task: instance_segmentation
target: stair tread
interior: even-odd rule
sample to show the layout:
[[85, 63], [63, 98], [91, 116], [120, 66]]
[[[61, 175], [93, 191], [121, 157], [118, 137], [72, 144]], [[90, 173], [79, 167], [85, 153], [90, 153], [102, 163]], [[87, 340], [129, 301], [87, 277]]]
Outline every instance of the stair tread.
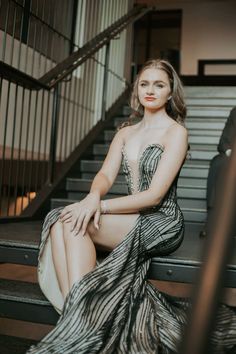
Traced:
[[35, 249], [38, 249], [39, 242], [42, 225], [42, 221], [20, 221], [22, 222], [4, 223], [0, 223], [0, 246], [9, 246], [13, 247], [18, 246]]
[[51, 304], [50, 303], [46, 298], [42, 292], [38, 284], [36, 283], [27, 282], [18, 280], [0, 279], [0, 298], [1, 300], [5, 300], [16, 301], [31, 304], [35, 304], [44, 306], [48, 306]]
[[37, 343], [37, 341], [32, 339], [22, 338], [13, 336], [5, 335], [0, 334], [0, 342], [1, 354], [24, 354], [26, 351], [32, 345]]

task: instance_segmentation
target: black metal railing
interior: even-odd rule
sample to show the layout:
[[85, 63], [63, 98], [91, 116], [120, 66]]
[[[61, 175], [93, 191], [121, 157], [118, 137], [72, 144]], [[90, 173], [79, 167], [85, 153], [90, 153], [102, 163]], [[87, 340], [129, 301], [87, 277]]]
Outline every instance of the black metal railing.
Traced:
[[[68, 56], [67, 49], [67, 58], [57, 64], [54, 58], [54, 50], [50, 51], [49, 42], [54, 47], [53, 41], [48, 41], [45, 35], [45, 43], [47, 54], [39, 52], [36, 38], [42, 38], [40, 26], [34, 33], [35, 40], [31, 41], [29, 37], [24, 37], [23, 22], [32, 17], [35, 21], [28, 21], [28, 32], [33, 23], [37, 23], [40, 17], [39, 2], [34, 2], [36, 5], [25, 12], [22, 2], [10, 1], [13, 11], [7, 3], [4, 26], [0, 25], [4, 30], [0, 32], [3, 37], [0, 67], [0, 159], [0, 217], [16, 216], [20, 214], [44, 186], [52, 184], [58, 174], [68, 158], [99, 120], [104, 119], [107, 111], [127, 87], [128, 82], [124, 76], [127, 46], [126, 36], [128, 25], [144, 14], [145, 10], [136, 8], [127, 13], [128, 1], [110, 1], [108, 7], [103, 8], [104, 2], [96, 2], [95, 8], [92, 1], [80, 0], [77, 4], [77, 34], [79, 29], [83, 30], [83, 37], [72, 39], [77, 43], [69, 42], [75, 51]], [[46, 11], [41, 9], [41, 14], [44, 16], [41, 27], [48, 26], [50, 33], [54, 25], [55, 19], [51, 22], [46, 20]], [[21, 29], [17, 38], [16, 34], [16, 13], [21, 10]], [[88, 21], [91, 11], [98, 14], [94, 21]], [[86, 43], [78, 50], [76, 44]], [[62, 33], [63, 41], [70, 40]], [[104, 16], [104, 11], [110, 13], [110, 17]], [[65, 54], [61, 53], [57, 58], [61, 59]], [[54, 36], [59, 37], [57, 29]], [[13, 23], [10, 28], [7, 23]], [[12, 11], [13, 18], [9, 17]], [[27, 1], [23, 4], [29, 5]], [[59, 52], [63, 51], [58, 47]], [[38, 75], [43, 72], [43, 76]]]
[[[207, 66], [209, 65], [220, 66], [227, 66], [228, 68], [232, 67], [232, 64], [235, 68], [236, 64], [236, 59], [201, 59], [203, 60], [198, 60], [198, 74], [199, 76], [203, 76], [206, 75], [205, 71]], [[236, 70], [234, 70], [234, 75], [236, 75]], [[232, 74], [233, 73], [229, 74], [232, 75]]]

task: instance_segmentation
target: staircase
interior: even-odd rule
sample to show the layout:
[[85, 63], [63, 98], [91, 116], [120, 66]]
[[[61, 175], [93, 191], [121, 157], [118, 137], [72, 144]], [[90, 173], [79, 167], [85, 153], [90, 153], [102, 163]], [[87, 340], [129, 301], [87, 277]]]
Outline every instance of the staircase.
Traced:
[[[221, 133], [223, 129], [231, 108], [236, 104], [236, 88], [214, 87], [210, 88], [206, 87], [186, 87], [185, 91], [188, 110], [186, 125], [189, 132], [190, 156], [186, 161], [181, 171], [178, 183], [178, 201], [180, 206], [183, 211], [186, 222], [190, 222], [203, 223], [206, 218], [206, 186], [210, 160], [217, 154], [217, 147]], [[52, 208], [63, 206], [84, 197], [89, 192], [91, 183], [95, 175], [101, 167], [111, 141], [115, 133], [114, 128], [126, 119], [129, 113], [129, 109], [126, 105], [123, 110], [123, 116], [114, 118], [114, 125], [104, 132], [93, 145], [93, 160], [81, 160], [80, 165], [80, 178], [68, 178], [66, 186], [67, 190], [67, 199], [52, 199], [51, 204]], [[120, 170], [115, 183], [105, 198], [110, 198], [127, 194], [124, 176]]]
[[[153, 259], [150, 270], [150, 278], [162, 280], [192, 283], [199, 268], [201, 251], [205, 241], [199, 238], [198, 234], [206, 217], [206, 184], [210, 160], [217, 154], [217, 146], [223, 127], [231, 109], [236, 103], [236, 87], [186, 87], [186, 97], [188, 109], [188, 117], [185, 123], [189, 131], [190, 158], [186, 160], [180, 174], [178, 185], [178, 200], [184, 214], [186, 225], [186, 239], [180, 249], [170, 256], [164, 257], [157, 257]], [[10, 318], [39, 323], [55, 324], [58, 318], [57, 314], [40, 290], [38, 284], [18, 280], [0, 279], [0, 317]], [[115, 132], [115, 127], [127, 118], [130, 110], [125, 106], [113, 119], [106, 130], [97, 138], [92, 147], [92, 153], [81, 159], [66, 181], [66, 198], [54, 197], [51, 201], [51, 208], [67, 205], [86, 196], [90, 189], [91, 182], [101, 166]], [[42, 220], [34, 220], [0, 224], [0, 262], [36, 266], [37, 260], [39, 238]], [[127, 189], [121, 169], [114, 184], [105, 198], [111, 198], [127, 194]], [[236, 265], [236, 258], [230, 264], [225, 280], [225, 284], [232, 287], [236, 287], [235, 277]], [[0, 343], [9, 343], [9, 337], [3, 335], [0, 339]], [[21, 345], [25, 348], [30, 343], [27, 341]], [[17, 354], [16, 350], [11, 352]]]

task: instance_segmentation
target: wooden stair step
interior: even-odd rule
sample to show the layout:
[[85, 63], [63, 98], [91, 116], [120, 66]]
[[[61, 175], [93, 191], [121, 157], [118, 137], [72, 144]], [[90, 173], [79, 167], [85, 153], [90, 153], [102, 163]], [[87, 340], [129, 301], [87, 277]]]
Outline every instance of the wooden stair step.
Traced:
[[55, 324], [59, 317], [56, 311], [42, 293], [38, 284], [16, 280], [0, 279], [0, 317], [3, 317], [39, 323], [51, 324]]
[[20, 221], [22, 222], [4, 223], [0, 223], [0, 262], [11, 263], [23, 264], [28, 265], [37, 265], [38, 250], [41, 230], [42, 226], [42, 221]]
[[32, 339], [23, 338], [12, 336], [4, 335], [0, 335], [0, 350], [1, 354], [25, 354], [25, 353], [29, 348], [32, 345], [37, 343], [38, 342]]

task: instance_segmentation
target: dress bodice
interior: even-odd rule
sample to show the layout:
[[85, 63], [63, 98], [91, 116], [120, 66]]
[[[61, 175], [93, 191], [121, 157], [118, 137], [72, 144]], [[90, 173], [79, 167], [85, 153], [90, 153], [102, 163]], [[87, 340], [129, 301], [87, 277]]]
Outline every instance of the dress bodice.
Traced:
[[[122, 153], [123, 157], [122, 164], [123, 171], [125, 176], [128, 188], [128, 194], [135, 194], [142, 191], [147, 190], [151, 184], [152, 178], [158, 167], [159, 162], [165, 147], [157, 143], [151, 143], [146, 146], [140, 155], [137, 161], [133, 161], [129, 159], [126, 149], [124, 144], [122, 148]], [[176, 178], [165, 197], [163, 201], [162, 205], [168, 200], [176, 201], [176, 190], [177, 178]]]

